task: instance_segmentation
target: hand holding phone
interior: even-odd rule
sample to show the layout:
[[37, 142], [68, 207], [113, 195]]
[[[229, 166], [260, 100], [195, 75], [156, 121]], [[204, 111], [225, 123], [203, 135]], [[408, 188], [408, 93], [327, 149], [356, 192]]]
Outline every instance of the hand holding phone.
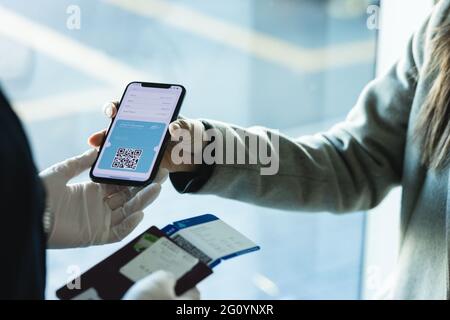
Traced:
[[[183, 152], [189, 152], [190, 154], [186, 156], [183, 154], [183, 159], [190, 159], [191, 161], [187, 163], [183, 162], [181, 163], [172, 161], [172, 151], [179, 152], [172, 149], [177, 145], [180, 136], [176, 131], [181, 130], [188, 133], [190, 137], [203, 137], [205, 132], [204, 124], [199, 120], [183, 118], [179, 118], [169, 125], [169, 131], [172, 141], [168, 141], [159, 167], [166, 169], [169, 173], [178, 172], [194, 172], [197, 168], [194, 159], [199, 158], [198, 152], [202, 158], [202, 156], [204, 147], [208, 144], [208, 140], [201, 140], [201, 148], [191, 145], [191, 147], [183, 150]], [[91, 135], [88, 140], [89, 145], [97, 149], [102, 144], [106, 134], [106, 129]], [[108, 102], [103, 109], [103, 113], [110, 119], [114, 118], [117, 112], [117, 107], [120, 102]]]
[[137, 82], [132, 82], [126, 88], [119, 105], [117, 107], [117, 113], [107, 131], [103, 142], [100, 147], [99, 154], [90, 172], [91, 179], [96, 182], [138, 186], [145, 185], [151, 182], [155, 177], [169, 138], [168, 125], [177, 118], [185, 93], [184, 87], [180, 85]]

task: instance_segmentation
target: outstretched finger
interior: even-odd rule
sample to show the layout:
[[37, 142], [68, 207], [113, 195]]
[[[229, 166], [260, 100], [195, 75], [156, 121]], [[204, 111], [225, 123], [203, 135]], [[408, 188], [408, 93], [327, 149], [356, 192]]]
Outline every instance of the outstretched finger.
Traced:
[[109, 243], [114, 242], [120, 241], [133, 231], [142, 220], [144, 215], [143, 211], [138, 211], [129, 216], [123, 220], [123, 221], [116, 225], [111, 228], [111, 233], [110, 233], [108, 241]]
[[125, 215], [129, 215], [134, 212], [139, 211], [144, 209], [157, 198], [161, 190], [161, 185], [158, 183], [152, 183], [141, 190], [133, 197], [127, 202], [125, 204], [123, 207]]
[[91, 135], [88, 139], [88, 143], [91, 147], [98, 148], [102, 143], [104, 139], [106, 133], [106, 129], [104, 130], [102, 130]]

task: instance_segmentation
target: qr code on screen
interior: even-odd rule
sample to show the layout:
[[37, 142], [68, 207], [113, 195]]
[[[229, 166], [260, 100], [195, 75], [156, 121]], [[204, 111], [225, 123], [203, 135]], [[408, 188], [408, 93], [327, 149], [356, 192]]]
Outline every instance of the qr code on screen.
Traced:
[[118, 148], [115, 155], [111, 165], [112, 168], [121, 169], [125, 169], [136, 170], [139, 161], [141, 156], [142, 156], [142, 149], [124, 148]]

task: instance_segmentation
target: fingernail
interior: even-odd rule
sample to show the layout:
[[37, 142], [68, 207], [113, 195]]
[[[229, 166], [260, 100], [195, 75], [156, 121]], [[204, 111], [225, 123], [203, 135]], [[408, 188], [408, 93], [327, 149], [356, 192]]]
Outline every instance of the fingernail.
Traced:
[[175, 131], [181, 128], [179, 124], [178, 123], [175, 123], [171, 124], [171, 128], [174, 132]]
[[106, 103], [103, 107], [103, 111], [106, 116], [110, 118], [113, 116], [113, 111], [114, 105], [110, 102], [108, 103]]

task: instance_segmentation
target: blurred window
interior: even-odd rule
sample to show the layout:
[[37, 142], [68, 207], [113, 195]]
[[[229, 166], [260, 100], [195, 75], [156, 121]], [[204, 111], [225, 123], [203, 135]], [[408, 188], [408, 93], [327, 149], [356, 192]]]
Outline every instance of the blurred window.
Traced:
[[[277, 129], [291, 135], [309, 134], [322, 130], [343, 119], [355, 103], [365, 84], [373, 78], [377, 30], [369, 23], [376, 13], [367, 9], [378, 1], [360, 0], [232, 0], [225, 1], [113, 0], [62, 0], [14, 1], [0, 0], [0, 75], [1, 83], [24, 122], [33, 147], [35, 159], [40, 169], [84, 151], [88, 134], [105, 127], [108, 123], [101, 113], [101, 106], [107, 101], [119, 98], [127, 82], [134, 80], [181, 83], [188, 89], [182, 113], [186, 117], [219, 119], [244, 126], [257, 124]], [[214, 275], [200, 285], [204, 298], [291, 299], [308, 299], [325, 298], [358, 299], [361, 295], [361, 271], [364, 236], [364, 213], [336, 216], [326, 213], [304, 214], [267, 209], [210, 196], [180, 195], [167, 183], [159, 199], [146, 210], [145, 220], [126, 242], [150, 225], [163, 226], [172, 221], [204, 213], [214, 213], [261, 245], [262, 251], [228, 261], [219, 267]], [[47, 297], [53, 298], [55, 289], [73, 276], [73, 269], [85, 270], [124, 244], [69, 250], [49, 250]]]

